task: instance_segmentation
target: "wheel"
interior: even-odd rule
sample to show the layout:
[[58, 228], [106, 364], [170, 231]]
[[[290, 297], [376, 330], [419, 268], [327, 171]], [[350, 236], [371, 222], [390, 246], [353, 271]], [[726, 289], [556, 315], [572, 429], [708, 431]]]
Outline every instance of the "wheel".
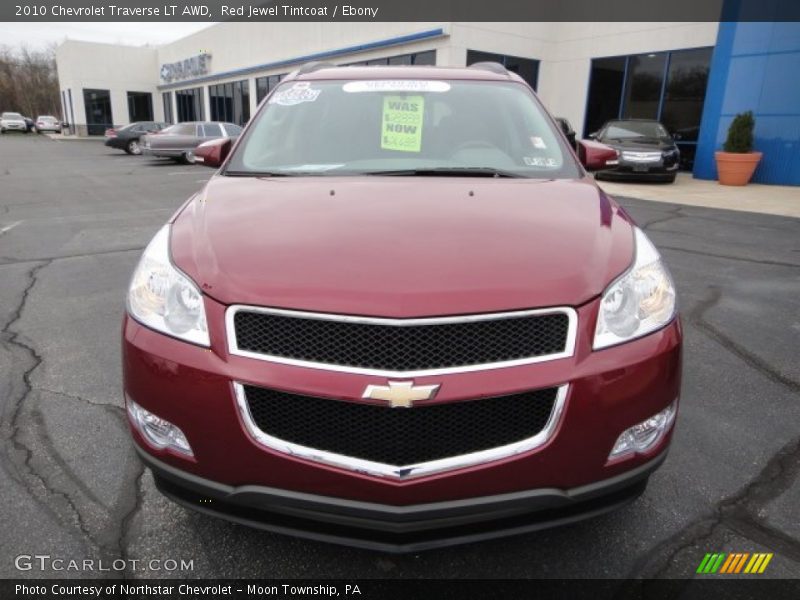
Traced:
[[672, 177], [666, 180], [666, 183], [673, 183], [677, 180], [676, 179], [677, 174], [672, 174]]
[[138, 139], [131, 139], [127, 144], [125, 150], [128, 154], [133, 155], [140, 155], [142, 151], [140, 144]]
[[185, 164], [194, 164], [195, 162], [195, 156], [193, 151], [186, 151], [182, 156], [182, 162]]

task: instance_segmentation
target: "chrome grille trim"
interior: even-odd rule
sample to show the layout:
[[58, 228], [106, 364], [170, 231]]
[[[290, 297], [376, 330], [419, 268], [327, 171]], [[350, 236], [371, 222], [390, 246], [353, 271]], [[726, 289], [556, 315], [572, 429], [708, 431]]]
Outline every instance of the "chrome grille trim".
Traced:
[[[229, 354], [270, 362], [294, 366], [356, 374], [403, 378], [441, 375], [520, 366], [571, 357], [574, 353], [577, 331], [577, 312], [572, 307], [560, 307], [456, 316], [413, 318], [403, 319], [320, 313], [244, 305], [231, 305], [226, 310], [225, 321], [227, 348]], [[568, 319], [568, 327], [564, 351], [556, 353], [526, 358], [472, 365], [405, 371], [399, 371], [348, 366], [302, 360], [257, 353], [239, 349], [237, 344], [234, 317], [238, 311], [256, 312], [300, 318], [396, 326], [431, 325], [453, 323], [459, 323], [551, 314], [565, 314]]]
[[[549, 418], [544, 428], [534, 436], [514, 443], [467, 454], [404, 466], [390, 465], [307, 447], [282, 440], [266, 433], [257, 426], [250, 412], [243, 384], [233, 381], [233, 389], [240, 416], [248, 433], [255, 442], [271, 450], [306, 460], [355, 472], [380, 477], [402, 480], [421, 477], [491, 462], [532, 451], [546, 444], [553, 436], [561, 419], [568, 394], [569, 384], [551, 387], [558, 387], [556, 398]], [[385, 410], [414, 410], [414, 408], [406, 409], [396, 409], [388, 408]]]

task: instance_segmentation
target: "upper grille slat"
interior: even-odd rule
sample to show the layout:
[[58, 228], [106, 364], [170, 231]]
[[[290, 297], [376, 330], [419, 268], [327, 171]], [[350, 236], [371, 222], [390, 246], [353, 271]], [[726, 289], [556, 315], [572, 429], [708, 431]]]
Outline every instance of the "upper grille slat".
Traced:
[[551, 312], [528, 311], [496, 317], [492, 315], [445, 319], [419, 319], [410, 324], [401, 320], [342, 318], [332, 315], [315, 315], [239, 307], [231, 319], [236, 351], [279, 359], [287, 359], [334, 366], [397, 372], [412, 372], [474, 366], [552, 356], [562, 356], [569, 352], [572, 337], [570, 316], [566, 310], [555, 310]]

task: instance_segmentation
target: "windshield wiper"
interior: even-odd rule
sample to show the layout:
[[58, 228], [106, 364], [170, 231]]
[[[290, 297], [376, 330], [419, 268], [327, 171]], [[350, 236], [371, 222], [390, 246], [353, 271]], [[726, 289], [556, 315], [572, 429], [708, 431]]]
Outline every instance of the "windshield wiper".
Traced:
[[364, 173], [368, 175], [387, 176], [446, 176], [512, 178], [527, 178], [526, 176], [516, 172], [488, 167], [436, 167], [434, 168], [402, 169], [400, 170], [370, 171]]

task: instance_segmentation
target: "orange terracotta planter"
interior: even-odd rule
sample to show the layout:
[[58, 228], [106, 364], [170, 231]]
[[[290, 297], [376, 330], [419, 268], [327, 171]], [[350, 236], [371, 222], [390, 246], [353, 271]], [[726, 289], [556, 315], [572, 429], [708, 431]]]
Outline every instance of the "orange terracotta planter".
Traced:
[[746, 185], [750, 180], [756, 168], [762, 157], [762, 152], [736, 153], [732, 153], [717, 151], [715, 155], [718, 173], [719, 183], [723, 185], [740, 186]]

